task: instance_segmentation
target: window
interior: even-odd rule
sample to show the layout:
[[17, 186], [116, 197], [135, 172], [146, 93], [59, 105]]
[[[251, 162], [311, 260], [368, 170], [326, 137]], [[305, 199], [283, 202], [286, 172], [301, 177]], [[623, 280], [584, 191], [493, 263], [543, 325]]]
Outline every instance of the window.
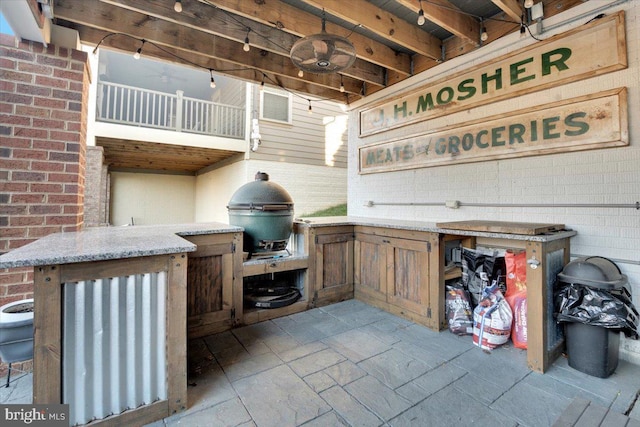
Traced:
[[292, 95], [285, 91], [273, 88], [265, 88], [261, 91], [260, 100], [261, 109], [260, 112], [260, 118], [262, 119], [285, 123], [292, 124]]

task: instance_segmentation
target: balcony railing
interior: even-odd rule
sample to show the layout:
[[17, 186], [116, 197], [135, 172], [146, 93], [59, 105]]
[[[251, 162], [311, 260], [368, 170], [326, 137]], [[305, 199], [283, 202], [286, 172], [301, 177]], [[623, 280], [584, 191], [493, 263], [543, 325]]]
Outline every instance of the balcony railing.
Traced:
[[138, 88], [125, 85], [107, 82], [98, 82], [97, 121], [161, 129], [240, 139], [244, 139], [245, 129], [245, 108], [185, 97], [182, 91], [172, 94]]

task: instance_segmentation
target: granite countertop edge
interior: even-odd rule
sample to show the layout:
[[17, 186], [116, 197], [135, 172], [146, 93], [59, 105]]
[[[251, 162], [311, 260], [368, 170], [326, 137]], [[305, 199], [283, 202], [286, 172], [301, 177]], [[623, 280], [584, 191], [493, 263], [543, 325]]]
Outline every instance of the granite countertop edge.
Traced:
[[198, 247], [183, 237], [188, 236], [241, 232], [243, 228], [221, 223], [194, 223], [171, 225], [87, 228], [80, 231], [55, 233], [4, 254], [0, 256], [0, 268], [10, 268], [29, 267], [122, 259], [178, 253], [193, 252]]
[[368, 226], [426, 232], [464, 236], [472, 236], [505, 239], [510, 240], [522, 240], [536, 242], [547, 242], [574, 236], [578, 233], [573, 230], [556, 231], [552, 233], [536, 235], [532, 235], [490, 232], [475, 231], [441, 228], [436, 226], [436, 222], [424, 221], [400, 220], [394, 220], [377, 218], [344, 216], [336, 217], [300, 218], [296, 219], [297, 222], [311, 227], [324, 227], [345, 225], [364, 226]]

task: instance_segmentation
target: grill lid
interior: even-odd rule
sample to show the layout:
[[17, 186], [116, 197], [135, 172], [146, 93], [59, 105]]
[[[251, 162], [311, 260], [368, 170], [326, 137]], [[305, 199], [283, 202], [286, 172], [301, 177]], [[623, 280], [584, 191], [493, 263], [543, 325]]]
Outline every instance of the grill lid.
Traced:
[[258, 171], [255, 176], [255, 181], [246, 184], [242, 186], [234, 193], [229, 202], [228, 210], [249, 210], [276, 211], [293, 210], [293, 200], [289, 194], [283, 187], [276, 183], [269, 181], [269, 174]]

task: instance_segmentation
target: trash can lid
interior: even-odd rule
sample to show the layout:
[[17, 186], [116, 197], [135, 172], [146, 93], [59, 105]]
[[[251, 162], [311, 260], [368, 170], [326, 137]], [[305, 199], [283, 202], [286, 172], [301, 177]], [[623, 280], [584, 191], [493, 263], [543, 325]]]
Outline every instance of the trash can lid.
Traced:
[[614, 262], [604, 257], [594, 256], [578, 258], [568, 263], [558, 275], [558, 277], [562, 282], [589, 286], [604, 290], [620, 289], [626, 285], [628, 281], [627, 276], [623, 274]]

